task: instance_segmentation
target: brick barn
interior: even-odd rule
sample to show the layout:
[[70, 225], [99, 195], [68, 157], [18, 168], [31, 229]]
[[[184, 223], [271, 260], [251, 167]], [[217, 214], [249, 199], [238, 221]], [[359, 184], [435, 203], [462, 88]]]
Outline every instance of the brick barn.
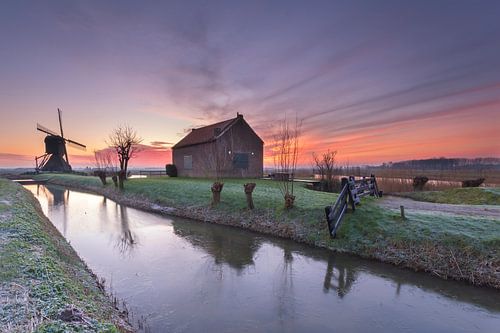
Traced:
[[264, 142], [255, 132], [240, 114], [235, 118], [192, 130], [189, 134], [172, 147], [172, 159], [177, 168], [178, 176], [203, 177], [212, 177], [218, 174], [223, 177], [259, 178], [263, 176], [263, 150]]

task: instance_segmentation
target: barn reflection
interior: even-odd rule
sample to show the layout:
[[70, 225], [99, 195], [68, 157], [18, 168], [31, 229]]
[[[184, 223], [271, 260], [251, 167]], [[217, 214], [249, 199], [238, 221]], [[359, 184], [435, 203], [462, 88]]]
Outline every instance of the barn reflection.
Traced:
[[236, 229], [222, 228], [210, 224], [200, 223], [183, 223], [183, 221], [178, 222], [174, 221], [172, 224], [174, 229], [175, 234], [187, 240], [194, 246], [203, 250], [214, 258], [215, 265], [227, 264], [238, 271], [241, 271], [248, 266], [254, 265], [254, 256], [262, 244], [261, 238], [251, 235], [246, 231]]

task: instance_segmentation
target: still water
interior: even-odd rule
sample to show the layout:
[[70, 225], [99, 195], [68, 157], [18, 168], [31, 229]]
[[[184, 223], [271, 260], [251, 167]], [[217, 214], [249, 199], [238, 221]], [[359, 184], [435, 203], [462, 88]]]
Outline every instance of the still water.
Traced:
[[104, 278], [118, 297], [125, 300], [136, 317], [144, 316], [150, 332], [418, 332], [500, 332], [500, 292], [490, 289], [473, 287], [462, 283], [441, 280], [428, 275], [310, 247], [233, 228], [176, 218], [156, 215], [125, 207], [101, 196], [83, 193], [54, 186], [27, 185], [40, 202], [44, 212], [96, 274]]

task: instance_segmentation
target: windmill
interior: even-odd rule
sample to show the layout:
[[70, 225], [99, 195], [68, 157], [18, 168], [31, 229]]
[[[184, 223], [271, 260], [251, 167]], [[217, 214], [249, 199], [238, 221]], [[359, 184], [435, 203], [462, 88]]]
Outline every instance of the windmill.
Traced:
[[62, 124], [62, 111], [58, 108], [58, 115], [60, 131], [60, 134], [57, 133], [37, 123], [37, 130], [46, 133], [47, 135], [44, 140], [45, 146], [45, 154], [41, 156], [35, 157], [36, 167], [36, 171], [71, 171], [71, 167], [69, 163], [67, 151], [66, 147], [66, 143], [72, 147], [82, 150], [86, 150], [86, 146], [75, 141], [65, 138], [64, 136]]

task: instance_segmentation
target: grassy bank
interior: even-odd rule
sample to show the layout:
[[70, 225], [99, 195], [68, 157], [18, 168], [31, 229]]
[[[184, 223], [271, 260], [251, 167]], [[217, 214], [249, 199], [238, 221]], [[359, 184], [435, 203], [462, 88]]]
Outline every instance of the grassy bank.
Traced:
[[407, 197], [416, 200], [436, 203], [457, 204], [480, 205], [500, 205], [500, 188], [457, 188], [441, 191], [433, 191], [411, 192], [400, 193], [399, 196]]
[[127, 332], [130, 328], [120, 317], [108, 298], [101, 289], [95, 278], [70, 246], [50, 222], [45, 218], [37, 201], [30, 193], [19, 185], [0, 178], [0, 332]]
[[480, 216], [461, 216], [436, 212], [410, 212], [407, 220], [402, 220], [397, 211], [378, 207], [377, 199], [366, 198], [354, 214], [347, 214], [336, 240], [329, 239], [323, 208], [337, 199], [335, 194], [307, 190], [301, 186], [296, 187], [296, 207], [289, 211], [284, 210], [283, 200], [275, 182], [258, 180], [254, 193], [255, 211], [246, 210], [243, 184], [249, 180], [230, 179], [225, 181], [221, 205], [216, 208], [210, 208], [211, 193], [210, 188], [212, 181], [207, 179], [168, 178], [134, 179], [128, 180], [122, 193], [110, 185], [103, 187], [97, 178], [55, 174], [37, 176], [41, 178], [48, 178], [51, 183], [82, 189], [105, 195], [116, 201], [138, 208], [211, 222], [241, 227], [343, 252], [351, 253], [414, 269], [427, 271], [439, 277], [465, 280], [477, 285], [487, 285], [500, 289], [500, 280], [497, 273], [500, 268], [500, 221]]

